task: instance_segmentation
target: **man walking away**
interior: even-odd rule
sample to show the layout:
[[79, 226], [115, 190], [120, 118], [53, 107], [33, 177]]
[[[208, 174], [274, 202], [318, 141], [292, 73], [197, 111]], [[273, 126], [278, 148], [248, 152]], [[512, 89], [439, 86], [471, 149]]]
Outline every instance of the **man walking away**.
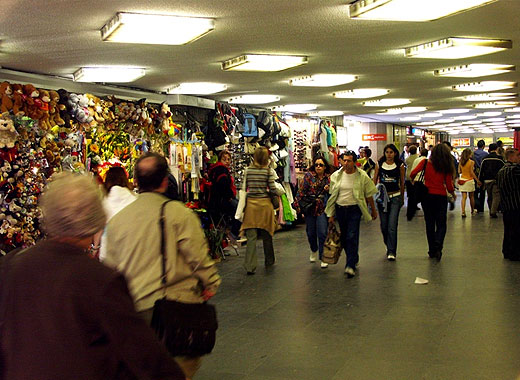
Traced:
[[[473, 156], [475, 163], [475, 174], [479, 177], [482, 161], [488, 154], [484, 149], [485, 145], [485, 141], [481, 139], [477, 143], [477, 148], [474, 152]], [[475, 192], [475, 207], [478, 212], [484, 212], [485, 191], [485, 187], [478, 187], [477, 185]]]
[[406, 168], [405, 183], [408, 201], [407, 208], [407, 219], [408, 221], [412, 220], [415, 215], [417, 208], [417, 202], [416, 197], [414, 191], [414, 187], [411, 180], [410, 176], [413, 166], [414, 161], [419, 157], [417, 153], [417, 148], [415, 145], [411, 145], [409, 148], [410, 155], [405, 159]]
[[505, 153], [507, 161], [497, 175], [497, 182], [501, 198], [501, 205], [503, 212], [504, 231], [503, 246], [502, 251], [505, 259], [516, 261], [520, 261], [520, 246], [518, 243], [518, 236], [520, 236], [520, 153], [518, 149], [514, 148], [508, 148]]
[[497, 218], [497, 212], [500, 202], [500, 194], [496, 182], [496, 177], [501, 168], [504, 166], [504, 162], [501, 156], [496, 153], [497, 148], [497, 144], [493, 143], [489, 145], [489, 154], [482, 160], [480, 173], [479, 174], [479, 179], [484, 185], [485, 190], [487, 191], [488, 205], [490, 212], [490, 216], [493, 218]]

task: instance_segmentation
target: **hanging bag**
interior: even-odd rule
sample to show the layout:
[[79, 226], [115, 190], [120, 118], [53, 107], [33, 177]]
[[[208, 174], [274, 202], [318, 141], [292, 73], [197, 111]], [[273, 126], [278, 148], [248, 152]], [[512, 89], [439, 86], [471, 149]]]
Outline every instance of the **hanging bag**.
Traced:
[[424, 160], [424, 165], [422, 170], [417, 177], [417, 179], [415, 180], [413, 185], [417, 203], [421, 203], [425, 200], [428, 193], [428, 189], [425, 184], [425, 174], [428, 161], [429, 160]]
[[[215, 307], [206, 302], [191, 304], [168, 300], [164, 295], [164, 298], [157, 300], [154, 305], [151, 326], [154, 330], [158, 338], [165, 346], [172, 356], [180, 356], [197, 357], [208, 354], [211, 352], [215, 344], [216, 336], [216, 332], [218, 325]], [[166, 285], [166, 254], [164, 224], [165, 226], [164, 208], [167, 202], [164, 202], [161, 207], [161, 215], [160, 220], [161, 238], [162, 271], [161, 282], [164, 292]]]
[[339, 260], [342, 248], [341, 243], [340, 237], [340, 233], [337, 231], [335, 223], [329, 223], [328, 233], [324, 244], [322, 258], [322, 262], [329, 264], [336, 264]]

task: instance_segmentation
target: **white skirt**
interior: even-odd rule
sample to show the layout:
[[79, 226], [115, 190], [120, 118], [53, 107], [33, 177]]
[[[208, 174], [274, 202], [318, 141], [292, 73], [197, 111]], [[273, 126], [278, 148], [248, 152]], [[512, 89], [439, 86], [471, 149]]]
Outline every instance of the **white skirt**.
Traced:
[[[472, 179], [468, 180], [462, 185], [459, 185], [459, 191], [462, 192], [474, 192], [475, 190], [475, 181]], [[466, 179], [460, 178], [464, 180]]]

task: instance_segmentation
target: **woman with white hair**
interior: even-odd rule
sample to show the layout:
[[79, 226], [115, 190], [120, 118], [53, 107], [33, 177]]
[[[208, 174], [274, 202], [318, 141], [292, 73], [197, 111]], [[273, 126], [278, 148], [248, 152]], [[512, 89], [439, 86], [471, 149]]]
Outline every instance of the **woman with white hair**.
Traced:
[[136, 313], [123, 276], [88, 257], [87, 251], [95, 234], [104, 227], [106, 218], [98, 188], [89, 178], [64, 172], [56, 176], [49, 184], [41, 199], [43, 226], [48, 238], [30, 248], [6, 255], [0, 262], [0, 340], [0, 378], [13, 380], [32, 379], [130, 379], [139, 378], [162, 379], [186, 379], [176, 363], [156, 340], [152, 331]]

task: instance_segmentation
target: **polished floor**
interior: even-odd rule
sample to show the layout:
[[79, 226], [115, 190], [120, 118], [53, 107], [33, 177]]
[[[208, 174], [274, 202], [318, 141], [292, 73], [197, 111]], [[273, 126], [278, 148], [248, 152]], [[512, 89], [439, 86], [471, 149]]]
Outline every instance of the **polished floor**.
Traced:
[[[219, 265], [223, 280], [219, 293], [212, 301], [217, 306], [220, 325], [214, 352], [205, 358], [195, 380], [310, 380], [449, 379], [494, 380], [517, 379], [520, 373], [520, 262], [508, 262], [501, 255], [502, 219], [490, 219], [488, 212], [463, 219], [458, 204], [456, 209], [448, 213], [448, 229], [442, 262], [428, 259], [422, 210], [413, 221], [407, 222], [404, 207], [400, 214], [397, 262], [387, 262], [378, 221], [362, 225], [359, 272], [355, 278], [347, 279], [343, 272], [345, 261], [344, 255], [337, 265], [324, 269], [308, 261], [309, 251], [303, 225], [276, 234], [274, 244], [277, 257], [276, 265], [268, 271], [264, 269], [260, 242], [259, 267], [255, 276], [246, 276], [242, 266], [244, 249], [240, 249], [241, 257], [231, 256]], [[414, 285], [416, 277], [427, 279], [428, 285]]]

